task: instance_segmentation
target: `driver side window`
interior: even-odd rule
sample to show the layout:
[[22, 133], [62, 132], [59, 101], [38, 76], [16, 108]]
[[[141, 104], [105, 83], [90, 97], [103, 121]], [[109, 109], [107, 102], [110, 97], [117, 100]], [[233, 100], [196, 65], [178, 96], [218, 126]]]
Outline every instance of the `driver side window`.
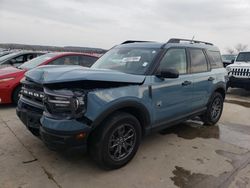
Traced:
[[165, 69], [175, 69], [180, 72], [178, 73], [180, 74], [186, 74], [187, 72], [187, 62], [186, 53], [185, 49], [179, 48], [175, 48], [177, 49], [169, 49], [164, 56], [160, 63], [158, 70]]

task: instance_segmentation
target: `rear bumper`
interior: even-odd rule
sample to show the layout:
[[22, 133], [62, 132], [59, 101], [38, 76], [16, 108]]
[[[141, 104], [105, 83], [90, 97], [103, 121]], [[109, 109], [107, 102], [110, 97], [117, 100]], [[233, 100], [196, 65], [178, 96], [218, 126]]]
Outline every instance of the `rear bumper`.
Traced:
[[90, 127], [86, 125], [75, 120], [57, 120], [46, 117], [42, 115], [43, 111], [42, 109], [38, 109], [34, 110], [34, 107], [28, 105], [21, 100], [20, 99], [18, 105], [16, 109], [16, 112], [18, 116], [24, 124], [33, 134], [41, 139], [49, 149], [60, 151], [71, 150], [77, 150], [86, 151], [87, 147], [87, 138], [90, 131]]
[[245, 89], [250, 90], [250, 78], [238, 78], [231, 76], [230, 78], [229, 76], [228, 86], [234, 88], [234, 87], [237, 88], [241, 88]]

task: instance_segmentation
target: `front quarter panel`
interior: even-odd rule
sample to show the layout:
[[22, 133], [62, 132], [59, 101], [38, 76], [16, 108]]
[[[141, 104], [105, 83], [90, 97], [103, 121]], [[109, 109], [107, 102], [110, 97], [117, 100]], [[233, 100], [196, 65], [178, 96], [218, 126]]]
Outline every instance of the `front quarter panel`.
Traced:
[[84, 116], [93, 121], [94, 121], [104, 114], [108, 115], [107, 114], [106, 112], [112, 112], [124, 107], [131, 107], [131, 104], [135, 104], [143, 108], [150, 114], [151, 108], [151, 99], [149, 95], [149, 93], [148, 86], [142, 85], [129, 85], [127, 86], [107, 89], [95, 90], [88, 93], [87, 98], [87, 110]]

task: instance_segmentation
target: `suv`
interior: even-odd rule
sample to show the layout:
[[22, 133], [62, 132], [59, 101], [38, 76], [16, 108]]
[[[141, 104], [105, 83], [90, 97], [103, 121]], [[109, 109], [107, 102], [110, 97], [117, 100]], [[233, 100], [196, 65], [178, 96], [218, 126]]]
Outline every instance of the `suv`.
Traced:
[[242, 88], [248, 90], [250, 90], [250, 52], [240, 52], [237, 57], [234, 64], [229, 65], [226, 69], [227, 69], [229, 77], [229, 81], [227, 85], [227, 87], [231, 87], [234, 88], [234, 87], [238, 88]]
[[[140, 144], [142, 137], [152, 132], [161, 130], [196, 116], [200, 116], [206, 125], [214, 125], [220, 118], [223, 108], [223, 102], [225, 97], [227, 73], [223, 66], [220, 53], [217, 47], [207, 42], [179, 39], [170, 39], [167, 43], [127, 41], [113, 48], [105, 54], [90, 68], [84, 68], [75, 66], [69, 67], [42, 67], [31, 70], [26, 73], [26, 78], [23, 82], [23, 94], [18, 102], [17, 114], [22, 121], [33, 134], [40, 137], [45, 144], [50, 148], [58, 150], [64, 150], [72, 148], [87, 149], [96, 161], [104, 168], [113, 169], [123, 166], [133, 158]], [[25, 93], [29, 94], [28, 98]]]
[[230, 54], [226, 54], [222, 55], [223, 66], [226, 67], [229, 65], [234, 63], [235, 59], [237, 56], [238, 55]]

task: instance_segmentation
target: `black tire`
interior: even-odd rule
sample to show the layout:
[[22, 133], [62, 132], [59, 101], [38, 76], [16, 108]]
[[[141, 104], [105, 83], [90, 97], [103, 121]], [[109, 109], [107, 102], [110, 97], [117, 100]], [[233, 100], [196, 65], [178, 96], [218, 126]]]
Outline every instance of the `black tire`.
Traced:
[[17, 86], [14, 91], [12, 95], [12, 100], [13, 104], [17, 104], [20, 97], [19, 94], [20, 96], [21, 86]]
[[223, 109], [223, 105], [224, 99], [220, 93], [216, 92], [212, 95], [212, 96], [207, 106], [207, 110], [206, 111], [201, 117], [201, 119], [204, 123], [204, 125], [212, 126], [216, 124], [219, 120], [221, 116]]
[[101, 125], [99, 127], [90, 137], [89, 149], [90, 153], [93, 158], [102, 168], [107, 169], [116, 169], [121, 167], [125, 165], [133, 158], [137, 151], [140, 144], [141, 138], [141, 127], [139, 122], [137, 118], [132, 115], [128, 113], [122, 112], [117, 112], [112, 115]]

